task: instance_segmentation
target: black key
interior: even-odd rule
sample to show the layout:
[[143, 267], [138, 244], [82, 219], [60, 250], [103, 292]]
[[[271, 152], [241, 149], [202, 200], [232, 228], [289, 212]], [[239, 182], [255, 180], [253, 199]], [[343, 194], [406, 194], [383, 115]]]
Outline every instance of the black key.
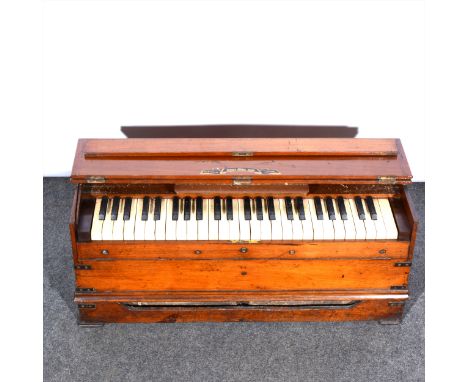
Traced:
[[233, 220], [233, 202], [231, 197], [227, 197], [226, 200], [226, 212], [227, 220]]
[[154, 220], [160, 220], [161, 218], [161, 207], [162, 201], [160, 197], [156, 197], [155, 199], [154, 216]]
[[244, 197], [244, 216], [245, 220], [251, 220], [251, 211], [250, 198], [248, 197]]
[[286, 197], [285, 200], [285, 205], [287, 217], [288, 220], [293, 220], [294, 217], [293, 212], [292, 202], [290, 197]]
[[262, 198], [260, 197], [256, 197], [255, 201], [256, 205], [256, 214], [257, 220], [263, 220], [263, 205]]
[[175, 197], [173, 198], [172, 219], [173, 221], [177, 221], [179, 216], [179, 197]]
[[268, 197], [267, 200], [267, 205], [269, 220], [276, 220], [274, 204], [274, 200], [273, 197]]
[[111, 213], [111, 220], [117, 220], [119, 208], [120, 202], [120, 197], [115, 197], [113, 200], [112, 208]]
[[214, 200], [214, 220], [221, 220], [221, 202], [220, 197], [215, 197]]
[[331, 197], [328, 197], [325, 199], [327, 208], [328, 214], [330, 220], [336, 220], [336, 217], [334, 208], [333, 201]]
[[131, 208], [132, 204], [132, 200], [130, 197], [126, 197], [125, 199], [124, 212], [123, 219], [125, 220], [129, 220], [130, 218]]
[[201, 197], [197, 197], [196, 202], [196, 220], [203, 220], [203, 198]]
[[149, 206], [149, 202], [150, 198], [146, 196], [143, 199], [142, 213], [141, 218], [142, 221], [147, 221], [148, 219]]
[[364, 209], [362, 202], [362, 199], [358, 196], [357, 196], [353, 199], [355, 199], [355, 202], [358, 214], [360, 220], [366, 220]]
[[346, 220], [348, 219], [347, 214], [347, 212], [345, 204], [343, 197], [339, 196], [337, 199], [337, 202], [341, 217], [342, 220]]
[[296, 197], [295, 202], [296, 208], [298, 212], [299, 218], [299, 220], [306, 220], [304, 207], [303, 198], [301, 197]]
[[191, 204], [191, 200], [189, 197], [185, 197], [187, 198], [184, 198], [184, 220], [190, 220]]
[[101, 203], [99, 213], [99, 220], [104, 220], [106, 215], [107, 207], [108, 203], [108, 199], [107, 197], [103, 197], [101, 201]]
[[314, 197], [314, 202], [316, 211], [317, 219], [319, 220], [323, 220], [323, 212], [321, 200], [319, 197]]
[[373, 200], [374, 199], [370, 196], [367, 196], [366, 199], [366, 204], [368, 208], [372, 220], [377, 220], [377, 214]]

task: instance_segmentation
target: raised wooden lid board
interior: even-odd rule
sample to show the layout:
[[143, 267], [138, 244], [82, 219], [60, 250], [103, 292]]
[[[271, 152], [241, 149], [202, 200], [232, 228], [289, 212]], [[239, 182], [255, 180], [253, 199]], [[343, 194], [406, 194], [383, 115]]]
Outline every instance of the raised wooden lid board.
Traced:
[[412, 176], [401, 143], [399, 139], [331, 138], [171, 138], [142, 139], [79, 139], [71, 177], [73, 183], [197, 183], [242, 184], [243, 180], [250, 184], [302, 183], [409, 183]]

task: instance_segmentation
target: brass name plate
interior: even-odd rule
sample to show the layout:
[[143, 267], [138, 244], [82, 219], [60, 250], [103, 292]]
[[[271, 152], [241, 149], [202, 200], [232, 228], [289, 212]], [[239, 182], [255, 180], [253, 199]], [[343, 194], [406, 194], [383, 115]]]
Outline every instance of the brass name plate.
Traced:
[[204, 170], [201, 171], [200, 174], [220, 175], [224, 174], [244, 172], [257, 174], [262, 175], [270, 175], [274, 174], [276, 175], [281, 173], [277, 170], [271, 169], [245, 168], [239, 167], [232, 168], [216, 168]]

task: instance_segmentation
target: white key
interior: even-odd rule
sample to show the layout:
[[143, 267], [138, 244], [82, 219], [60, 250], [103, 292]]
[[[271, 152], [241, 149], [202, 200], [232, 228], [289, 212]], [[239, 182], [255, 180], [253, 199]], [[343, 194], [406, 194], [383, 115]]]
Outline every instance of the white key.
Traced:
[[384, 198], [379, 198], [381, 199], [374, 199], [374, 205], [377, 200], [380, 208], [382, 218], [384, 222], [386, 230], [386, 239], [398, 239], [398, 230], [394, 219], [389, 200]]
[[173, 208], [173, 199], [171, 198], [167, 199], [166, 206], [166, 240], [177, 240], [176, 230], [177, 228], [177, 220], [173, 220], [172, 218]]
[[245, 219], [244, 208], [244, 200], [242, 199], [237, 199], [238, 201], [239, 220], [240, 234], [240, 240], [243, 241], [249, 241], [250, 239], [250, 221]]
[[184, 219], [184, 199], [179, 199], [179, 210], [178, 219], [176, 225], [176, 240], [186, 240], [186, 227], [187, 225], [185, 220]]
[[[356, 238], [356, 230], [352, 214], [352, 212], [349, 205], [349, 200], [345, 198], [342, 200], [344, 201], [344, 205], [346, 210], [347, 218], [346, 220], [342, 220], [344, 226], [345, 232], [345, 240], [355, 240]], [[341, 214], [338, 214], [337, 218], [341, 218]]]
[[337, 201], [334, 198], [332, 199], [335, 212], [335, 216], [336, 218], [333, 222], [334, 229], [335, 233], [335, 240], [344, 240], [346, 235], [345, 234], [345, 229], [343, 221], [339, 212]]
[[219, 234], [219, 221], [214, 219], [214, 199], [210, 199], [208, 200], [209, 210], [208, 216], [209, 226], [209, 240], [218, 240]]
[[229, 220], [228, 222], [226, 213], [227, 211], [226, 203], [226, 199], [222, 199], [220, 200], [221, 208], [221, 218], [218, 222], [218, 240], [230, 240], [230, 229]]
[[136, 199], [136, 208], [135, 229], [135, 240], [144, 240], [144, 236], [145, 230], [146, 221], [142, 220], [141, 215], [142, 217], [143, 202], [143, 198], [140, 198]]
[[387, 238], [387, 234], [385, 225], [382, 216], [379, 203], [378, 202], [374, 197], [373, 202], [374, 200], [374, 205], [377, 215], [377, 220], [373, 220], [376, 228], [376, 238], [379, 239], [385, 239]]
[[324, 233], [323, 220], [318, 220], [317, 216], [316, 211], [314, 200], [315, 199], [312, 198], [308, 199], [304, 199], [305, 202], [307, 200], [309, 206], [310, 214], [311, 219], [314, 233], [314, 240], [324, 240]]
[[152, 196], [149, 200], [148, 216], [148, 220], [147, 220], [145, 225], [144, 240], [155, 240], [155, 229], [156, 223], [154, 219], [155, 200]]
[[102, 234], [102, 239], [105, 240], [112, 240], [112, 234], [114, 221], [112, 220], [111, 219], [111, 214], [113, 199], [109, 199], [107, 205], [106, 215], [103, 223]]
[[292, 200], [293, 220], [291, 221], [292, 227], [293, 236], [292, 240], [303, 240], [303, 233], [302, 222], [299, 218], [298, 210], [297, 210], [295, 201], [293, 198]]
[[240, 239], [240, 234], [239, 213], [239, 206], [238, 199], [234, 199], [232, 200], [233, 208], [233, 220], [229, 220], [230, 241], [239, 241]]
[[188, 240], [197, 240], [198, 238], [197, 226], [196, 213], [196, 199], [192, 197], [191, 202], [191, 207], [190, 220], [186, 221], [187, 239]]
[[262, 197], [263, 216], [263, 220], [260, 221], [260, 226], [261, 236], [260, 240], [264, 241], [271, 240], [272, 240], [272, 236], [271, 223], [268, 216], [267, 199], [263, 198]]
[[91, 240], [102, 240], [102, 228], [104, 220], [99, 220], [99, 212], [101, 204], [102, 198], [97, 198], [96, 201], [93, 217], [92, 225], [91, 230]]
[[202, 204], [203, 215], [203, 219], [201, 220], [197, 220], [197, 230], [198, 240], [208, 240], [209, 238], [209, 200], [207, 199], [203, 199]]
[[279, 208], [281, 212], [281, 216], [282, 232], [283, 240], [292, 240], [293, 238], [293, 228], [292, 223], [291, 221], [287, 219], [287, 216], [285, 204], [285, 200], [283, 199], [279, 199]]
[[124, 240], [133, 240], [135, 239], [134, 232], [135, 228], [136, 210], [136, 203], [137, 205], [136, 199], [132, 199], [131, 204], [130, 215], [129, 219], [124, 221]]
[[366, 229], [366, 240], [375, 240], [377, 237], [377, 233], [374, 221], [371, 218], [367, 205], [364, 198], [362, 198], [363, 209], [364, 209], [366, 220], [365, 218], [364, 222]]
[[275, 220], [270, 220], [271, 226], [271, 232], [272, 240], [283, 240], [282, 218], [281, 216], [280, 205], [279, 199], [273, 199], [274, 208], [275, 212]]
[[256, 201], [255, 198], [251, 198], [251, 214], [250, 229], [251, 237], [250, 239], [254, 241], [260, 241], [261, 239], [261, 220], [258, 220], [257, 217]]
[[323, 218], [324, 238], [326, 240], [333, 240], [335, 239], [335, 235], [333, 221], [329, 219], [328, 210], [327, 211], [325, 200], [321, 198], [320, 200], [321, 202], [323, 213]]
[[367, 235], [366, 234], [366, 230], [364, 222], [364, 220], [360, 220], [359, 217], [354, 199], [348, 198], [350, 199], [345, 199], [345, 200], [348, 204], [350, 212], [351, 212], [349, 217], [351, 217], [354, 224], [356, 234], [355, 236], [355, 240], [365, 240]]
[[305, 216], [305, 220], [302, 220], [303, 236], [303, 240], [313, 240], [314, 238], [314, 234], [312, 221], [310, 208], [309, 204], [308, 199], [303, 198], [304, 210]]
[[155, 221], [155, 239], [158, 240], [166, 240], [166, 223], [167, 215], [166, 217], [167, 211], [167, 200], [169, 199], [161, 199], [161, 208], [160, 219]]
[[112, 240], [123, 240], [124, 238], [124, 222], [123, 218], [124, 210], [125, 199], [121, 198], [120, 200], [117, 219], [114, 222], [113, 227], [113, 231]]

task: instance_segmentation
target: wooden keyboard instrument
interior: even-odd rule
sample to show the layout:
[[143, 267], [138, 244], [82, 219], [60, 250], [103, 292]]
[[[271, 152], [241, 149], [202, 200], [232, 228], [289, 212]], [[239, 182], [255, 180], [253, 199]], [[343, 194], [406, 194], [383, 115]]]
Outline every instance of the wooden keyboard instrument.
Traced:
[[418, 222], [405, 188], [412, 178], [400, 139], [316, 138], [224, 138], [202, 139], [163, 138], [158, 139], [81, 139], [78, 143], [71, 179], [76, 186], [70, 224], [76, 284], [75, 299], [79, 312], [79, 322], [84, 325], [118, 322], [267, 321], [326, 321], [377, 320], [388, 323], [399, 322], [408, 296], [408, 282]]

